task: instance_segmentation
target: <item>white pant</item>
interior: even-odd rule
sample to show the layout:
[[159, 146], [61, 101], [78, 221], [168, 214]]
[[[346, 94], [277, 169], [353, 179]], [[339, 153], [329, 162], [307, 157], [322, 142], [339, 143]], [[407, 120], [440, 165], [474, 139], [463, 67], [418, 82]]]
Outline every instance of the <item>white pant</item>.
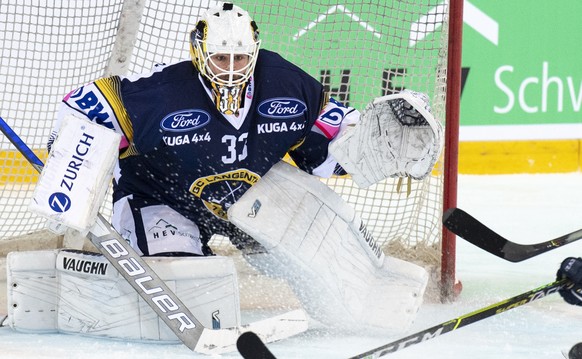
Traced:
[[112, 224], [140, 255], [153, 255], [167, 253], [190, 253], [196, 255], [203, 255], [199, 229], [197, 225], [166, 205], [160, 205], [140, 206], [140, 201], [134, 201], [132, 196], [127, 196], [114, 203]]

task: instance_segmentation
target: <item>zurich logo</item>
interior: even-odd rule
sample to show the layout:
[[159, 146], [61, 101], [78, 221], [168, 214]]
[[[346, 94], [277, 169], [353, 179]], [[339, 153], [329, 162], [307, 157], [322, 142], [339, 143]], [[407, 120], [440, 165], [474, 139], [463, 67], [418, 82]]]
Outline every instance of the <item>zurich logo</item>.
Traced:
[[163, 118], [160, 124], [161, 128], [167, 131], [174, 132], [185, 132], [200, 128], [206, 125], [210, 122], [210, 115], [204, 111], [196, 109], [190, 109], [188, 110], [183, 110], [172, 113]]
[[265, 117], [282, 119], [287, 118], [292, 118], [297, 117], [304, 113], [307, 108], [306, 104], [301, 101], [297, 99], [291, 98], [275, 98], [264, 101], [258, 105], [258, 112]]
[[65, 212], [70, 209], [72, 203], [69, 197], [65, 194], [61, 192], [57, 192], [49, 196], [49, 200], [48, 200], [50, 208], [54, 211], [60, 213]]

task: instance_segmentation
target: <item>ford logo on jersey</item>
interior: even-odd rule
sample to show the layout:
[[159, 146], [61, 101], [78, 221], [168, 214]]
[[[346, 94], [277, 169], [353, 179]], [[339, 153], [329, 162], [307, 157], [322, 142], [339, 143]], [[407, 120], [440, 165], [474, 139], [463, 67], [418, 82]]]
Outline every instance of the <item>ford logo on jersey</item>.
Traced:
[[163, 118], [160, 124], [161, 128], [167, 131], [174, 132], [182, 132], [189, 131], [200, 128], [208, 124], [210, 120], [210, 115], [205, 111], [194, 109], [188, 109], [174, 112]]
[[258, 112], [265, 117], [281, 119], [298, 117], [299, 116], [306, 111], [307, 107], [305, 103], [297, 99], [291, 98], [275, 98], [264, 101], [258, 105]]

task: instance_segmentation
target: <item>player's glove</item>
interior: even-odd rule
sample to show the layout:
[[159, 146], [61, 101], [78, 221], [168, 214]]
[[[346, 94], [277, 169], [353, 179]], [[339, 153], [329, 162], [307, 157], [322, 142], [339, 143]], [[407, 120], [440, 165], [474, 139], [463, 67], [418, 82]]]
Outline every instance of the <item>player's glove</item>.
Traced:
[[566, 278], [573, 282], [572, 284], [560, 289], [559, 293], [567, 303], [582, 306], [582, 258], [568, 257], [562, 262], [557, 274], [557, 279], [560, 280]]

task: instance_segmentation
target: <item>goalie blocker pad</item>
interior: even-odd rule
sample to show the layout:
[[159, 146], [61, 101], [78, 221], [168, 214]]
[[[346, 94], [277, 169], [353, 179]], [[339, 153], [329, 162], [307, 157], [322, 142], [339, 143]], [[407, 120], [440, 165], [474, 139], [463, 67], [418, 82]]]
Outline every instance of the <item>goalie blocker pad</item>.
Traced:
[[69, 115], [64, 118], [60, 129], [34, 191], [29, 207], [32, 212], [48, 219], [52, 229], [60, 230], [58, 224], [85, 233], [95, 222], [98, 210], [104, 199], [113, 175], [113, 169], [117, 161], [119, 145], [121, 139], [120, 135], [105, 127], [84, 119]]
[[[135, 341], [154, 341], [166, 343], [180, 343], [179, 339], [104, 257], [100, 254], [70, 250], [52, 250], [48, 251], [10, 252], [7, 257], [7, 285], [8, 325], [17, 331], [38, 333], [47, 332], [57, 332]], [[205, 327], [214, 329], [236, 327], [240, 326], [240, 303], [236, 271], [231, 258], [218, 256], [205, 257], [148, 257], [144, 259], [177, 295]]]
[[421, 304], [429, 275], [422, 267], [385, 255], [354, 210], [339, 196], [317, 178], [282, 162], [275, 166], [241, 197], [228, 211], [229, 220], [264, 246], [268, 253], [247, 255], [246, 259], [256, 268], [269, 275], [285, 278], [310, 316], [326, 325], [349, 330], [357, 328], [374, 328], [399, 332], [406, 330], [412, 323]]
[[377, 98], [365, 107], [359, 122], [354, 126], [349, 128], [330, 144], [330, 153], [359, 186], [364, 188], [390, 177], [410, 177], [414, 179], [421, 180], [430, 174], [440, 155], [444, 144], [442, 124], [431, 115], [426, 94], [405, 90], [397, 94]]

